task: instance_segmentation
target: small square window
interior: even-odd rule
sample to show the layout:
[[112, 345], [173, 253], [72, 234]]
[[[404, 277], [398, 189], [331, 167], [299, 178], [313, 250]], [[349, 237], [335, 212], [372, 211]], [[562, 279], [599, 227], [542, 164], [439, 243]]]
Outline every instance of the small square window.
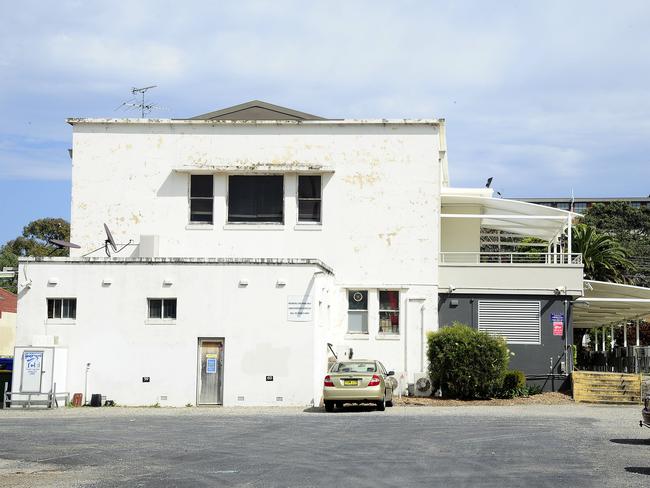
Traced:
[[164, 319], [171, 320], [176, 319], [177, 313], [177, 298], [148, 298], [148, 319]]
[[76, 320], [76, 298], [47, 298], [47, 315], [48, 319], [63, 319]]
[[368, 290], [348, 290], [348, 332], [366, 334], [368, 333]]
[[321, 223], [321, 208], [322, 204], [321, 189], [321, 175], [308, 175], [306, 176], [299, 176], [298, 181], [298, 222], [304, 222]]

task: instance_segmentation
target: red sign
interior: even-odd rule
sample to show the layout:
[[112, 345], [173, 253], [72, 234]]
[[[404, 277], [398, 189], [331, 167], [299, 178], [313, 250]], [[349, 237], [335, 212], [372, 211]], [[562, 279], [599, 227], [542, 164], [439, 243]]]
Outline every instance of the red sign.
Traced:
[[558, 321], [554, 321], [553, 324], [553, 335], [556, 336], [562, 336], [563, 334], [563, 322]]

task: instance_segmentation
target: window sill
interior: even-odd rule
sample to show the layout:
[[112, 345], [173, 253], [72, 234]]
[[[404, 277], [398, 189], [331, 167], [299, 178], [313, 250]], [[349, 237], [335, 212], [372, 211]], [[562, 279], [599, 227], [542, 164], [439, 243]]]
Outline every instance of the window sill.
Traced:
[[398, 341], [402, 338], [401, 337], [399, 333], [380, 333], [375, 336], [376, 341], [377, 340], [387, 340]]
[[276, 231], [284, 231], [284, 224], [276, 223], [228, 223], [223, 226], [223, 230], [253, 230]]
[[145, 321], [145, 325], [156, 326], [163, 326], [176, 325], [176, 320], [174, 319], [146, 319]]
[[298, 223], [294, 226], [294, 230], [299, 231], [322, 231], [323, 228], [322, 223]]
[[211, 230], [215, 229], [213, 224], [209, 224], [191, 223], [192, 224], [187, 224], [185, 227], [186, 230]]
[[346, 333], [344, 337], [345, 340], [369, 340], [369, 335], [366, 333]]
[[67, 326], [71, 326], [76, 325], [76, 320], [68, 319], [46, 319], [46, 322], [45, 320], [46, 325]]

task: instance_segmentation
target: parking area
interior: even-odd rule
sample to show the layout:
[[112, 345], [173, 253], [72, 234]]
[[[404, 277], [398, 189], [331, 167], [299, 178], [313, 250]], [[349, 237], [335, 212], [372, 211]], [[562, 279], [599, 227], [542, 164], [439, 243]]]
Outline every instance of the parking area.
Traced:
[[393, 407], [382, 413], [360, 407], [329, 414], [320, 409], [266, 408], [163, 409], [159, 408], [84, 408], [49, 411], [0, 411], [0, 485], [4, 487], [205, 487], [331, 487], [346, 486], [405, 487], [428, 486], [520, 486], [535, 487], [648, 486], [650, 482], [650, 430], [637, 427], [641, 407], [570, 405], [431, 407]]

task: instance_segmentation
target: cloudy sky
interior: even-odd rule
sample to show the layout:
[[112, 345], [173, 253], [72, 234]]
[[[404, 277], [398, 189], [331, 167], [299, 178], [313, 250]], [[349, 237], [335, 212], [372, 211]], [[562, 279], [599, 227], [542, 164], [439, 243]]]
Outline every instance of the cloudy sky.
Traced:
[[69, 217], [71, 127], [64, 122], [69, 116], [106, 117], [130, 115], [116, 109], [134, 86], [157, 85], [150, 98], [163, 108], [154, 113], [159, 117], [186, 117], [257, 98], [327, 117], [345, 118], [368, 117], [400, 118], [446, 117], [451, 178], [453, 186], [482, 186], [489, 175], [505, 197], [541, 196], [589, 196], [648, 196], [650, 189], [650, 4], [646, 1], [410, 1], [204, 1], [28, 1], [0, 0], [0, 243], [14, 236], [32, 219], [47, 216]]

